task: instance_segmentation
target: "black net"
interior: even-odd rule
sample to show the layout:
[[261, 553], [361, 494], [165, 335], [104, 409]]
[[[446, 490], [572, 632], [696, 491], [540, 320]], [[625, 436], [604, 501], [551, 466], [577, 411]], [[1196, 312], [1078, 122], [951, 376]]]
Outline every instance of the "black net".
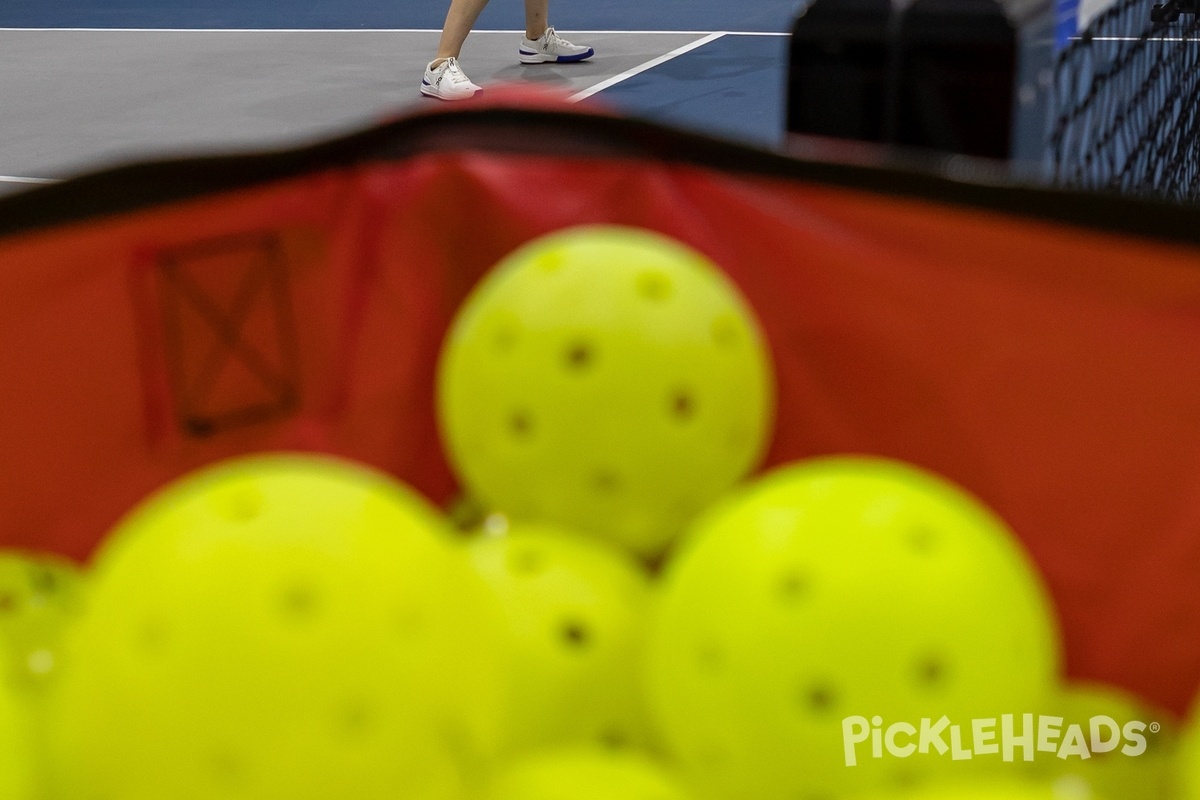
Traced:
[[1118, 0], [1069, 43], [1060, 55], [1055, 68], [1049, 154], [1054, 182], [1062, 186], [1115, 191], [1125, 194], [1187, 202], [1200, 200], [1200, 48], [1200, 23], [1195, 13], [1181, 12], [1178, 4], [1157, 5], [1149, 0]]

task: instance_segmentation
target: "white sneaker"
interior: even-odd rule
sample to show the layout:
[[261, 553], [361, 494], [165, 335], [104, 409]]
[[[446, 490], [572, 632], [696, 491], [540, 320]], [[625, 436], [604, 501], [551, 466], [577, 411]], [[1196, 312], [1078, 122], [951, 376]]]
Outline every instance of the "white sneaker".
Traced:
[[525, 64], [548, 63], [566, 63], [582, 61], [592, 57], [595, 53], [591, 47], [572, 44], [559, 36], [553, 27], [548, 27], [542, 36], [536, 40], [523, 39], [518, 51], [520, 61]]
[[427, 66], [421, 86], [421, 94], [444, 100], [463, 100], [473, 96], [482, 89], [469, 80], [462, 70], [456, 58], [452, 57], [444, 60], [436, 69], [432, 67], [433, 61]]

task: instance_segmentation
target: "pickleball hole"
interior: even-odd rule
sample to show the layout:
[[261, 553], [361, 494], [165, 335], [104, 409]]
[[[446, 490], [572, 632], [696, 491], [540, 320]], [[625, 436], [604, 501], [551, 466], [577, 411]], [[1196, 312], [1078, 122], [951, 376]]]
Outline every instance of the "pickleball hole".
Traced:
[[832, 711], [836, 704], [836, 692], [829, 684], [814, 684], [803, 688], [800, 699], [802, 708], [811, 713], [823, 715]]
[[525, 409], [517, 409], [510, 413], [508, 420], [508, 425], [509, 431], [514, 438], [520, 440], [525, 440], [532, 436], [534, 424], [531, 413]]
[[670, 278], [661, 272], [653, 271], [647, 271], [638, 275], [636, 283], [638, 294], [646, 300], [657, 303], [667, 300], [671, 295], [673, 288]]
[[591, 480], [592, 486], [597, 493], [604, 495], [614, 494], [619, 491], [621, 484], [620, 478], [614, 471], [606, 469], [599, 469], [593, 472]]
[[596, 353], [594, 345], [586, 340], [578, 340], [569, 344], [564, 351], [564, 365], [568, 372], [575, 373], [581, 373], [586, 371], [594, 364]]
[[918, 661], [916, 668], [916, 677], [918, 684], [930, 690], [937, 690], [943, 688], [948, 679], [948, 666], [945, 660], [937, 656], [926, 656]]
[[566, 260], [566, 254], [560, 249], [555, 249], [544, 252], [536, 258], [536, 265], [539, 270], [548, 274], [558, 273], [565, 266]]
[[134, 642], [136, 648], [147, 654], [156, 654], [165, 649], [169, 638], [169, 628], [166, 622], [160, 620], [148, 619], [142, 621], [138, 626], [135, 633]]
[[515, 547], [510, 552], [506, 560], [510, 572], [517, 575], [529, 577], [537, 575], [544, 571], [546, 564], [545, 556], [538, 549], [531, 547]]
[[493, 332], [492, 341], [494, 349], [500, 353], [506, 353], [512, 350], [516, 346], [518, 338], [517, 328], [513, 325], [503, 324], [496, 327]]
[[677, 389], [671, 393], [669, 400], [670, 415], [678, 422], [685, 423], [693, 419], [696, 413], [696, 399], [693, 393], [686, 389]]
[[261, 515], [265, 501], [261, 491], [255, 485], [243, 485], [220, 492], [214, 499], [218, 514], [228, 521], [238, 523], [244, 523], [252, 521]]
[[623, 731], [614, 727], [604, 729], [599, 735], [600, 744], [605, 748], [611, 750], [620, 750], [625, 748], [629, 745], [630, 737]]
[[778, 578], [776, 595], [780, 601], [786, 604], [795, 602], [807, 593], [808, 587], [808, 580], [800, 570], [790, 569], [783, 572]]
[[937, 550], [940, 538], [938, 532], [926, 525], [917, 525], [907, 530], [906, 539], [908, 547], [915, 553], [923, 556], [932, 554]]
[[741, 340], [741, 332], [738, 322], [735, 317], [722, 315], [713, 320], [710, 331], [713, 343], [722, 349], [729, 349], [737, 346]]
[[588, 647], [592, 638], [589, 626], [581, 620], [575, 619], [567, 619], [562, 621], [559, 630], [559, 639], [564, 646], [572, 650], [582, 650]]
[[58, 576], [51, 570], [36, 566], [31, 568], [30, 577], [30, 582], [35, 592], [42, 594], [54, 594], [61, 588]]
[[285, 618], [299, 622], [305, 622], [311, 620], [317, 612], [320, 598], [318, 588], [310, 582], [302, 580], [289, 585], [282, 590], [279, 597], [280, 608]]
[[725, 444], [727, 449], [736, 453], [740, 453], [746, 450], [751, 439], [751, 433], [743, 427], [738, 427], [729, 430], [725, 436]]
[[365, 701], [350, 701], [340, 708], [336, 718], [335, 733], [346, 739], [358, 739], [368, 734], [373, 726], [374, 716], [372, 705]]

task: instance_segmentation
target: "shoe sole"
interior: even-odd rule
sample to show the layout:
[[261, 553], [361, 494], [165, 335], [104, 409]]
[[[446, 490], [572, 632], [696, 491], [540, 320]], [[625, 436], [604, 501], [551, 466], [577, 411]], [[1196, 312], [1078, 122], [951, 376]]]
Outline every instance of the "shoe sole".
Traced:
[[519, 49], [518, 55], [520, 62], [526, 64], [555, 63], [575, 63], [589, 59], [595, 55], [594, 49], [590, 48], [585, 52], [577, 55], [569, 56], [553, 56], [537, 53], [528, 53]]
[[422, 95], [427, 97], [450, 102], [469, 99], [479, 94], [482, 89], [476, 91], [469, 95], [453, 96], [448, 96], [440, 94], [427, 82], [423, 81], [420, 90]]

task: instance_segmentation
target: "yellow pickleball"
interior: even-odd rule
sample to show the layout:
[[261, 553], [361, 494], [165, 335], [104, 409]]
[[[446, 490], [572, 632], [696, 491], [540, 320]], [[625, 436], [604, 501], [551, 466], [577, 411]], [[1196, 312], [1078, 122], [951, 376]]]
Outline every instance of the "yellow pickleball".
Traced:
[[1176, 743], [1175, 760], [1172, 776], [1173, 799], [1182, 800], [1200, 800], [1200, 699], [1193, 699], [1187, 719]]
[[[1053, 609], [1037, 572], [1010, 529], [976, 499], [937, 476], [897, 462], [864, 458], [826, 458], [782, 468], [723, 501], [699, 519], [666, 569], [648, 644], [648, 699], [655, 719], [671, 751], [700, 786], [722, 800], [788, 800], [918, 783], [927, 775], [964, 776], [989, 767], [1008, 768], [997, 754], [954, 761], [953, 724], [967, 750], [974, 719], [992, 720], [993, 745], [999, 740], [1000, 716], [1038, 710], [1059, 678], [1060, 648]], [[895, 749], [874, 757], [872, 730], [907, 723], [913, 730], [896, 729]], [[948, 721], [923, 753], [916, 750], [923, 718], [935, 725], [944, 715]]]
[[1086, 785], [1090, 791], [1119, 800], [1161, 800], [1170, 796], [1179, 732], [1170, 715], [1117, 688], [1097, 683], [1073, 682], [1064, 685], [1052, 696], [1042, 713], [1062, 717], [1061, 731], [1077, 725], [1088, 747], [1088, 758], [1073, 755], [1060, 759], [1053, 753], [1039, 753], [1032, 765], [1034, 773], [1044, 779]]
[[442, 350], [438, 380], [439, 422], [449, 457], [462, 482], [486, 505], [519, 520], [557, 524], [614, 540], [642, 555], [660, 553], [694, 515], [757, 465], [771, 431], [774, 388], [769, 353], [753, 312], [731, 281], [704, 255], [668, 237], [644, 229], [596, 225], [566, 229], [528, 243], [504, 259], [473, 292], [458, 313]]
[[[27, 706], [18, 695], [19, 689], [15, 689], [10, 681], [2, 681], [0, 685], [0, 797], [15, 800], [40, 800], [41, 796], [38, 781], [40, 765], [34, 728]], [[8, 660], [12, 658], [6, 642], [0, 641], [0, 660]]]
[[501, 725], [503, 752], [512, 753], [552, 746], [589, 743], [615, 747], [638, 746], [646, 742], [645, 712], [640, 693], [640, 674], [645, 622], [651, 598], [650, 581], [642, 566], [613, 545], [549, 526], [513, 524], [503, 535], [480, 535], [470, 544], [471, 562], [497, 596], [505, 613], [510, 663], [508, 700]]
[[40, 693], [46, 684], [54, 678], [60, 665], [60, 641], [64, 631], [78, 615], [84, 601], [84, 576], [82, 570], [71, 561], [51, 554], [12, 550], [0, 550], [0, 638], [7, 642], [11, 657], [7, 673], [17, 691]]
[[[39, 788], [47, 784], [45, 702], [63, 665], [62, 642], [65, 633], [78, 617], [85, 601], [85, 580], [83, 572], [75, 563], [53, 554], [20, 550], [0, 550], [0, 645], [0, 651], [8, 655], [6, 662], [2, 661], [3, 688], [12, 690], [11, 698], [23, 723], [29, 751], [24, 757]], [[0, 790], [0, 797], [8, 796]]]
[[145, 501], [117, 526], [95, 562], [86, 608], [65, 641], [66, 660], [51, 703], [52, 744], [61, 800], [105, 797], [126, 800], [210, 800], [215, 797], [263, 800], [396, 799], [455, 800], [472, 765], [490, 754], [503, 670], [498, 610], [437, 513], [412, 491], [380, 473], [342, 461], [309, 456], [273, 455], [234, 460], [191, 474]]
[[1025, 781], [1018, 779], [990, 779], [977, 782], [938, 784], [903, 791], [870, 793], [847, 797], [846, 800], [1110, 800], [1123, 797], [1119, 795], [1098, 794], [1087, 782], [1081, 782], [1070, 776], [1065, 776], [1057, 780]]
[[483, 796], [485, 800], [692, 800], [693, 796], [674, 775], [647, 757], [632, 751], [616, 751], [599, 748], [574, 748], [539, 752], [517, 760], [499, 773]]

